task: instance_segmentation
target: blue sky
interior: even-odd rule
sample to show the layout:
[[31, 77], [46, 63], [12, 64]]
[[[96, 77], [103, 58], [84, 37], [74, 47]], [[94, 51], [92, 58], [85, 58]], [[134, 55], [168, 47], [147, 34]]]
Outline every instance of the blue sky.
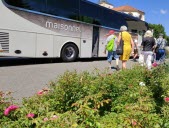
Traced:
[[[107, 0], [107, 2], [112, 4], [113, 5], [115, 6], [113, 7], [120, 7], [118, 6], [128, 5], [138, 9], [139, 10], [145, 12], [145, 21], [152, 24], [162, 24], [164, 26], [166, 34], [169, 36], [169, 0]], [[99, 0], [88, 0], [95, 3], [98, 3]]]

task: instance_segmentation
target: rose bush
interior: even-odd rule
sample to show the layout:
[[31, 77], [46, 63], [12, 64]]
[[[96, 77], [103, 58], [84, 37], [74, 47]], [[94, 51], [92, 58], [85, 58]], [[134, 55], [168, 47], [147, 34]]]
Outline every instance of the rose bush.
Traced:
[[[160, 65], [149, 71], [143, 67], [137, 66], [132, 69], [117, 72], [110, 74], [106, 71], [102, 72], [97, 70], [93, 71], [93, 73], [85, 72], [78, 74], [76, 71], [72, 72], [66, 72], [55, 81], [49, 82], [49, 87], [38, 91], [36, 95], [30, 98], [25, 98], [20, 106], [14, 104], [11, 100], [4, 98], [4, 93], [1, 91], [0, 100], [1, 101], [0, 108], [0, 126], [3, 128], [22, 128], [26, 127], [35, 128], [101, 128], [149, 128], [168, 128], [169, 126], [169, 69], [168, 65]], [[8, 107], [11, 105], [16, 105], [13, 107]], [[7, 111], [7, 114], [3, 113]]]

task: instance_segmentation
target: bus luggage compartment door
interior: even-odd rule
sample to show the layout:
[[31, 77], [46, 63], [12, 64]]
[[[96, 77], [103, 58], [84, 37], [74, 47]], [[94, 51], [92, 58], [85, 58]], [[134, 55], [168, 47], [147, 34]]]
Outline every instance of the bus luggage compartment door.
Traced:
[[83, 38], [82, 40], [81, 38], [81, 43], [80, 54], [80, 58], [91, 58], [92, 56], [91, 52], [92, 54], [92, 39]]
[[93, 33], [92, 35], [93, 31], [93, 27], [92, 25], [88, 25], [82, 24], [81, 27], [81, 35], [80, 50], [80, 55], [79, 53], [80, 58], [91, 58], [92, 56], [92, 41]]
[[36, 53], [36, 57], [53, 57], [53, 35], [38, 34], [37, 33], [37, 38]]

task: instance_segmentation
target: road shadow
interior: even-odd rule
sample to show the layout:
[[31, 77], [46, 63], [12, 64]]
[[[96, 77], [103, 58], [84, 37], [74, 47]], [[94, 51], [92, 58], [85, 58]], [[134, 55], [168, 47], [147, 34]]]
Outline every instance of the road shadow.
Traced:
[[[56, 63], [75, 63], [73, 62], [64, 62], [59, 58], [25, 58], [9, 57], [0, 57], [0, 67], [14, 66], [29, 65], [43, 64]], [[79, 58], [74, 62], [85, 62], [100, 61], [104, 61], [107, 59], [105, 58], [82, 58], [84, 59]]]
[[77, 62], [85, 62], [98, 61], [104, 61], [108, 58], [104, 57], [100, 57], [98, 58], [81, 58], [77, 59]]

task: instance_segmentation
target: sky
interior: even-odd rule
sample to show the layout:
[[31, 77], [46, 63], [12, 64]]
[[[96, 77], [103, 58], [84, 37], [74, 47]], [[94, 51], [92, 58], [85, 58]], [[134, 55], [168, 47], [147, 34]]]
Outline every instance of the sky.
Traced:
[[[145, 21], [148, 23], [155, 24], [159, 24], [163, 25], [163, 26], [165, 29], [166, 34], [169, 36], [169, 0], [107, 0], [107, 2], [111, 4], [115, 7], [117, 7], [127, 5], [131, 6], [141, 11], [145, 12]], [[88, 0], [94, 3], [98, 3], [99, 0]]]

